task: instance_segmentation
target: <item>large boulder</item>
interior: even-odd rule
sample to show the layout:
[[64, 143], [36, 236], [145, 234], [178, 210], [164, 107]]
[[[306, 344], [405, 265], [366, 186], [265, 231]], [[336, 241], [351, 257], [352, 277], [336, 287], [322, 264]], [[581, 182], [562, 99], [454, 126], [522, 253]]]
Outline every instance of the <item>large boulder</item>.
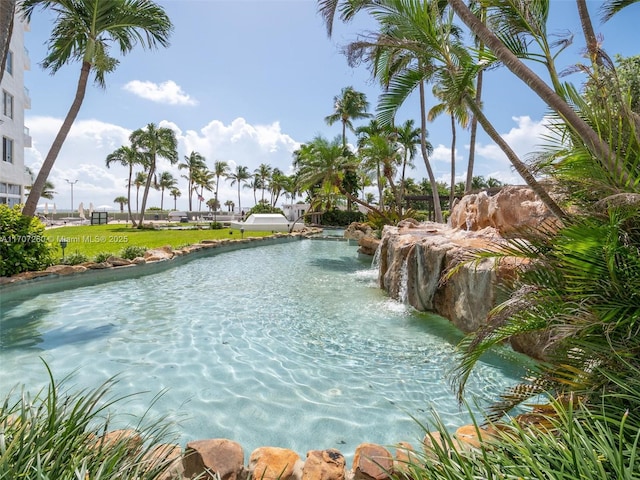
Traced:
[[302, 480], [345, 480], [345, 459], [341, 452], [335, 449], [328, 449], [326, 450], [312, 450], [307, 453], [307, 457], [302, 472]]
[[464, 196], [453, 208], [450, 217], [450, 224], [452, 228], [477, 231], [489, 227], [496, 229], [504, 238], [516, 235], [519, 230], [528, 227], [535, 227], [553, 218], [551, 213], [535, 193], [528, 186], [505, 186], [496, 194], [490, 197], [485, 191]]
[[185, 454], [183, 459], [184, 475], [188, 478], [218, 479], [221, 480], [237, 480], [243, 470], [244, 460], [244, 452], [240, 444], [234, 441], [223, 439], [211, 439], [207, 440], [200, 440], [187, 443]]
[[389, 480], [393, 474], [394, 459], [390, 452], [385, 448], [379, 445], [370, 443], [361, 443], [355, 450], [352, 469], [354, 476], [354, 480]]
[[249, 461], [248, 469], [250, 473], [250, 480], [289, 480], [301, 478], [302, 474], [301, 460], [298, 454], [291, 450], [278, 447], [259, 447], [251, 453]]

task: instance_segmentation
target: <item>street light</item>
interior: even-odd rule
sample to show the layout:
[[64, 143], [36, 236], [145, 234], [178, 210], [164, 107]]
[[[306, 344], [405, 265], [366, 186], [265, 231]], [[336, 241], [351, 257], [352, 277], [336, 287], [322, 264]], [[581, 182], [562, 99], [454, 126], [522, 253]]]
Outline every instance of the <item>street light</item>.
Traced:
[[78, 182], [77, 178], [74, 182], [73, 180], [73, 182], [67, 179], [64, 180], [71, 186], [71, 216], [73, 216], [74, 207], [73, 194], [73, 188], [74, 184]]
[[244, 230], [244, 229], [242, 226], [240, 229], [241, 235], [241, 239], [243, 238]]

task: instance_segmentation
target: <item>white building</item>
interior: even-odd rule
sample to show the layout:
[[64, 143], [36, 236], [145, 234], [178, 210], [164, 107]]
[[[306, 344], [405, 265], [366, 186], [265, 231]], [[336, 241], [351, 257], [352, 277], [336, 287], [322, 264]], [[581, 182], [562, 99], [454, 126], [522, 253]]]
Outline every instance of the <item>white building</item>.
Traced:
[[0, 137], [2, 141], [0, 153], [0, 203], [7, 204], [11, 206], [24, 202], [25, 196], [25, 186], [32, 184], [33, 180], [26, 170], [24, 163], [24, 148], [31, 148], [31, 138], [29, 132], [24, 123], [24, 111], [31, 108], [31, 100], [24, 82], [24, 72], [30, 69], [30, 58], [24, 44], [24, 33], [30, 30], [28, 23], [17, 13], [15, 17], [13, 31], [5, 68], [0, 87], [2, 98], [2, 107], [0, 113]]

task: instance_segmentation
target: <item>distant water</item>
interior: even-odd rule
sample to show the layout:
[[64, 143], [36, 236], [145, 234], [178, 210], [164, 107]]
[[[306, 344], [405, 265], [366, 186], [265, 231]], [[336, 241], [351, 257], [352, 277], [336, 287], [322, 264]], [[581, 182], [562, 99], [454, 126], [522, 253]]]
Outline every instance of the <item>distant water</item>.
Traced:
[[[154, 416], [177, 422], [178, 442], [208, 438], [230, 438], [243, 444], [246, 456], [258, 446], [277, 446], [294, 449], [303, 457], [309, 449], [337, 448], [349, 458], [358, 444], [365, 441], [388, 445], [404, 440], [416, 444], [424, 434], [415, 419], [427, 424], [433, 407], [451, 428], [470, 421], [466, 408], [458, 408], [445, 374], [454, 363], [454, 347], [461, 335], [442, 318], [417, 312], [388, 298], [377, 286], [377, 273], [345, 242], [303, 241], [224, 253], [197, 260], [161, 273], [55, 293], [45, 293], [18, 302], [2, 298], [0, 324], [0, 393], [4, 397], [13, 386], [24, 383], [32, 393], [46, 385], [47, 377], [40, 357], [46, 360], [57, 378], [72, 374], [69, 386], [94, 388], [115, 374], [119, 379], [113, 394], [143, 393], [122, 404], [119, 413], [142, 415], [158, 392], [165, 392], [150, 410]], [[469, 402], [487, 403], [520, 375], [520, 367], [495, 355], [476, 369], [469, 382]], [[115, 425], [132, 421], [128, 415], [118, 415]]]

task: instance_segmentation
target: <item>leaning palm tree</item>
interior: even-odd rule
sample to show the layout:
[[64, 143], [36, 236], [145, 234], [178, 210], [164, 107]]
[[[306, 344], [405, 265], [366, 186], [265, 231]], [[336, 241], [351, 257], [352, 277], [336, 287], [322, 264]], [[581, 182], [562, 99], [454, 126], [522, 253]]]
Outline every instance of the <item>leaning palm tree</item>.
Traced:
[[[133, 169], [134, 165], [143, 165], [145, 160], [144, 156], [135, 148], [131, 146], [122, 146], [107, 156], [106, 161], [106, 166], [109, 168], [112, 163], [117, 162], [128, 167], [127, 194], [127, 198], [128, 216], [132, 219], [133, 227], [135, 227], [136, 223], [132, 216], [131, 207], [131, 190], [133, 175]], [[136, 198], [136, 209], [137, 211], [138, 201]]]
[[241, 204], [241, 200], [240, 193], [242, 184], [247, 182], [251, 177], [251, 175], [248, 170], [246, 166], [237, 165], [235, 172], [228, 174], [227, 178], [231, 180], [230, 186], [233, 186], [237, 184], [238, 196], [238, 202], [239, 210], [242, 211]]
[[258, 168], [254, 170], [254, 175], [255, 173], [257, 179], [259, 179], [259, 184], [262, 191], [261, 201], [264, 203], [264, 194], [265, 190], [269, 187], [269, 183], [271, 179], [272, 173], [272, 168], [269, 164], [261, 163]]
[[169, 36], [173, 27], [165, 11], [159, 6], [150, 0], [23, 0], [20, 5], [28, 21], [37, 8], [50, 9], [56, 13], [52, 34], [48, 42], [48, 54], [42, 63], [43, 67], [54, 74], [65, 65], [75, 61], [82, 62], [75, 96], [71, 106], [47, 154], [23, 209], [23, 215], [33, 216], [44, 184], [50, 173], [66, 138], [77, 116], [83, 102], [90, 73], [94, 72], [96, 85], [105, 87], [105, 76], [117, 68], [118, 60], [109, 55], [110, 44], [115, 43], [123, 56], [139, 44], [144, 48], [153, 48], [157, 46], [167, 46]]
[[364, 93], [356, 91], [353, 87], [349, 86], [342, 89], [341, 94], [334, 97], [334, 113], [324, 118], [328, 126], [340, 121], [342, 125], [342, 142], [343, 148], [346, 148], [346, 132], [347, 128], [352, 131], [354, 131], [352, 120], [368, 118], [372, 117], [367, 111], [369, 106]]
[[[133, 184], [136, 188], [136, 213], [139, 212], [139, 194], [140, 188], [146, 184], [147, 178], [147, 173], [141, 171], [136, 173], [132, 181], [133, 182], [129, 182], [129, 187]], [[136, 224], [132, 217], [133, 226], [136, 226]]]
[[199, 202], [198, 207], [198, 211], [201, 211], [201, 205], [203, 201], [205, 201], [203, 194], [204, 194], [204, 190], [212, 191], [214, 187], [214, 183], [215, 173], [205, 168], [196, 172], [196, 175], [194, 179], [194, 189], [200, 188], [200, 190], [197, 194]]
[[[401, 182], [400, 197], [404, 200], [405, 190], [406, 167], [416, 168], [414, 166], [413, 159], [417, 151], [417, 145], [420, 145], [421, 139], [421, 130], [418, 128], [414, 128], [414, 121], [410, 119], [406, 120], [402, 125], [395, 127], [396, 140], [402, 148], [403, 159], [402, 161]], [[433, 150], [431, 143], [427, 141], [426, 148], [430, 155]]]
[[127, 205], [128, 203], [128, 198], [123, 196], [119, 196], [115, 198], [114, 198], [113, 202], [119, 204], [120, 208], [120, 212], [123, 213], [124, 211], [124, 205]]
[[158, 127], [154, 124], [150, 123], [143, 129], [139, 129], [133, 132], [130, 136], [131, 143], [146, 155], [147, 161], [147, 178], [143, 195], [138, 225], [138, 228], [142, 228], [144, 218], [144, 214], [148, 195], [152, 182], [155, 178], [157, 157], [161, 157], [167, 159], [171, 164], [175, 164], [178, 160], [176, 135], [174, 131], [166, 127]]

